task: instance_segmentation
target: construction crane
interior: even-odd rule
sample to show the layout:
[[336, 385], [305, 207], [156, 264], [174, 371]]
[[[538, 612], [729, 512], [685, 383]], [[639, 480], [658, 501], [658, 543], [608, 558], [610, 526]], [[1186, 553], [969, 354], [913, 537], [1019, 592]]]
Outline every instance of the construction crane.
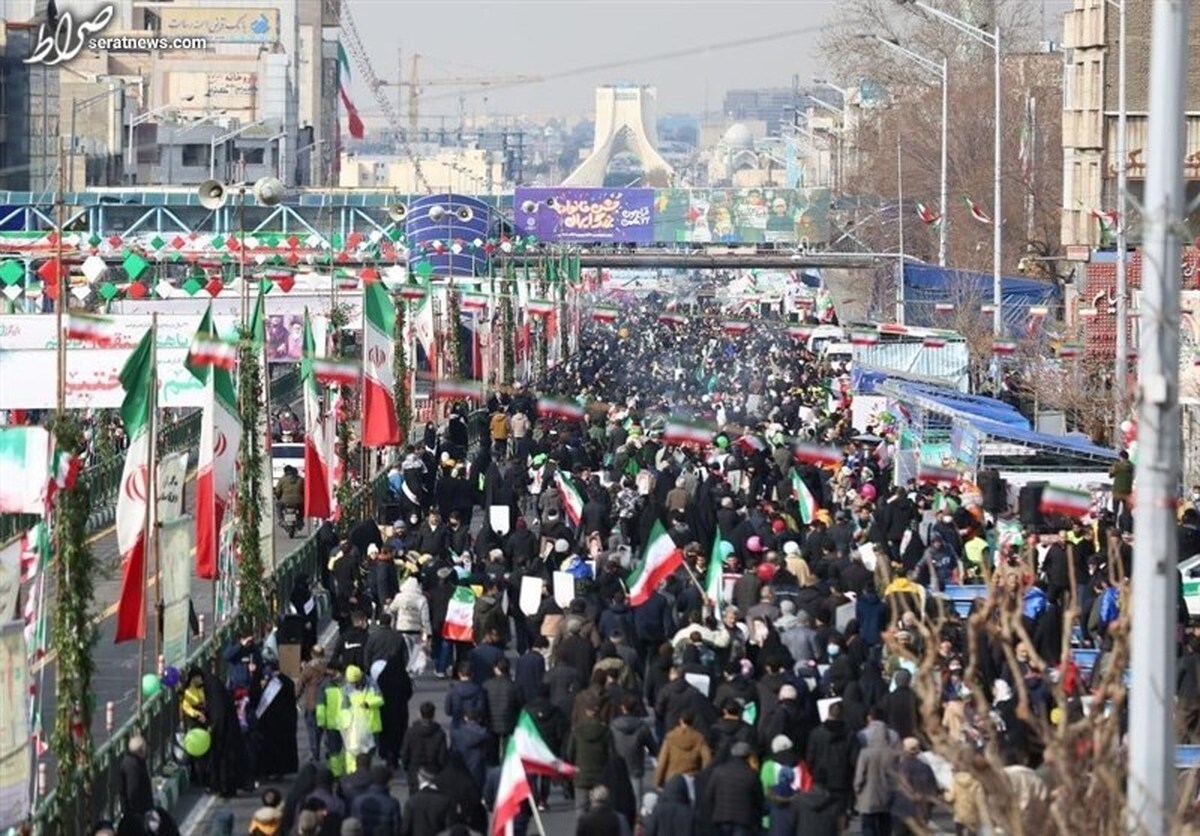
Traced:
[[411, 60], [410, 78], [393, 81], [375, 80], [375, 86], [380, 87], [390, 86], [408, 88], [408, 119], [410, 136], [415, 136], [418, 129], [421, 91], [423, 87], [441, 86], [454, 87], [488, 87], [496, 85], [536, 83], [543, 80], [541, 76], [533, 75], [523, 75], [480, 77], [451, 77], [420, 80], [419, 69], [421, 53], [414, 53]]

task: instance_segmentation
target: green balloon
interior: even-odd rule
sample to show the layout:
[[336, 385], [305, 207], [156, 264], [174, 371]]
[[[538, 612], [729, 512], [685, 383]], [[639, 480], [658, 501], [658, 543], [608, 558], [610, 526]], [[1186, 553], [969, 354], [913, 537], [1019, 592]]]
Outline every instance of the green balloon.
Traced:
[[148, 697], [152, 697], [160, 691], [162, 686], [160, 678], [156, 674], [148, 673], [142, 677], [141, 684], [141, 688], [143, 696]]
[[716, 440], [716, 444], [719, 448], [724, 449], [728, 447], [729, 441], [727, 437], [723, 435], [719, 435]]
[[184, 750], [190, 757], [197, 758], [203, 757], [210, 750], [212, 741], [210, 733], [206, 730], [201, 728], [193, 728], [187, 732], [184, 738]]

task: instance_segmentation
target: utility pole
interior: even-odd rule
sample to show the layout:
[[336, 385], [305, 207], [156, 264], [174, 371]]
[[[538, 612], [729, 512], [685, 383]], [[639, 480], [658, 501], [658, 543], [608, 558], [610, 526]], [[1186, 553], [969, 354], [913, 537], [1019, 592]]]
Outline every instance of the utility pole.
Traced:
[[1189, 0], [1158, 0], [1153, 4], [1146, 183], [1144, 199], [1143, 285], [1138, 384], [1139, 464], [1135, 484], [1134, 507], [1135, 553], [1133, 563], [1131, 629], [1131, 668], [1133, 675], [1129, 712], [1128, 792], [1125, 833], [1143, 835], [1170, 833], [1175, 811], [1174, 729], [1177, 565], [1176, 514], [1181, 467], [1179, 384], [1179, 342], [1183, 213], [1184, 108], [1189, 25]]
[[1116, 145], [1117, 192], [1116, 209], [1116, 239], [1117, 251], [1116, 274], [1116, 324], [1115, 363], [1113, 389], [1115, 405], [1113, 426], [1115, 439], [1119, 445], [1121, 423], [1128, 408], [1127, 388], [1129, 372], [1128, 355], [1128, 323], [1127, 244], [1127, 152], [1126, 148], [1127, 116], [1126, 87], [1126, 0], [1116, 0], [1118, 11], [1118, 118]]

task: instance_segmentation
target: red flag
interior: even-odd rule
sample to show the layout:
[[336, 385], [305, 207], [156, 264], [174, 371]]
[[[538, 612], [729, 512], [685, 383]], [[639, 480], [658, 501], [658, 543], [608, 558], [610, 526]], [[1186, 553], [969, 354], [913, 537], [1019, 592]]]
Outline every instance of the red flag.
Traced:
[[348, 129], [352, 138], [357, 139], [362, 139], [365, 134], [364, 126], [356, 108], [343, 87], [340, 91], [341, 100], [346, 110], [348, 118]]

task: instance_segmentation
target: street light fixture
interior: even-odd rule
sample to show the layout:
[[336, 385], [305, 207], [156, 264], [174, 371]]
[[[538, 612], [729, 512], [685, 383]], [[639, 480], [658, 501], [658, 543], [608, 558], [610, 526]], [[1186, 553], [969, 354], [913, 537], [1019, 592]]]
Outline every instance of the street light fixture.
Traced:
[[251, 128], [262, 126], [265, 122], [262, 120], [258, 120], [243, 125], [229, 131], [224, 134], [214, 136], [210, 141], [209, 175], [209, 179], [215, 179], [215, 161], [216, 147], [238, 136]]
[[[1002, 260], [1002, 238], [1001, 233], [1002, 209], [1001, 158], [1002, 151], [1001, 100], [1001, 38], [998, 24], [990, 31], [966, 22], [921, 0], [894, 0], [901, 6], [912, 6], [925, 12], [992, 49], [994, 53], [994, 110], [993, 233], [993, 330], [995, 339], [999, 339], [1003, 333], [1001, 264]], [[1000, 371], [996, 368], [994, 381], [998, 384]]]
[[914, 62], [923, 69], [939, 78], [942, 88], [941, 121], [940, 180], [939, 211], [941, 219], [939, 231], [939, 266], [946, 267], [948, 191], [948, 62], [944, 56], [940, 64], [902, 45], [898, 41], [875, 34], [859, 34], [860, 38], [874, 40]]
[[1108, 4], [1118, 9], [1118, 122], [1115, 154], [1117, 179], [1116, 222], [1116, 241], [1117, 249], [1115, 302], [1116, 328], [1114, 381], [1113, 386], [1115, 405], [1114, 434], [1119, 443], [1123, 411], [1127, 409], [1128, 353], [1128, 318], [1127, 248], [1127, 164], [1126, 41], [1126, 0], [1107, 0]]
[[[134, 143], [134, 127], [149, 121], [155, 117], [176, 109], [178, 105], [171, 103], [131, 117], [129, 123], [129, 136], [127, 154], [128, 179], [131, 186], [135, 182]], [[196, 96], [190, 94], [181, 98], [181, 102], [192, 102]]]

